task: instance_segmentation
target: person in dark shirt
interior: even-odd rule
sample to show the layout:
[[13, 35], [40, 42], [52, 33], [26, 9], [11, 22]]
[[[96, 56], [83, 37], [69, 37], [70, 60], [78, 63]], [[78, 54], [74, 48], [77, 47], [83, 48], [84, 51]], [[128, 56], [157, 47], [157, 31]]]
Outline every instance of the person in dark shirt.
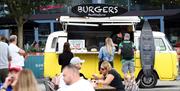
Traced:
[[104, 85], [109, 85], [116, 88], [116, 91], [125, 91], [124, 86], [122, 82], [122, 79], [120, 75], [116, 70], [112, 68], [109, 62], [105, 61], [101, 64], [100, 72], [101, 70], [101, 73], [105, 76], [103, 78], [105, 79], [101, 80], [98, 80], [97, 83], [102, 83]]
[[121, 43], [123, 39], [123, 36], [121, 32], [118, 32], [118, 34], [113, 35], [112, 38], [115, 48], [116, 46], [116, 51], [118, 51], [118, 47], [119, 43]]
[[65, 42], [63, 48], [63, 53], [59, 55], [59, 58], [58, 62], [60, 66], [61, 64], [61, 72], [62, 70], [65, 66], [70, 64], [70, 61], [73, 57], [74, 56], [72, 52], [71, 53], [70, 44], [67, 42]]

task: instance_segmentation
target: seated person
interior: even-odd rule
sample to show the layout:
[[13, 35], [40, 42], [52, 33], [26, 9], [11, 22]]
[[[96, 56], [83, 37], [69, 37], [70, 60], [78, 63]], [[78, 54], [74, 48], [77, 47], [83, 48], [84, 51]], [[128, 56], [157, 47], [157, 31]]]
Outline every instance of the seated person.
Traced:
[[[101, 64], [100, 71], [103, 75], [102, 79], [103, 78], [104, 79], [98, 80], [97, 81], [97, 83], [102, 83], [104, 85], [109, 85], [116, 88], [116, 91], [125, 91], [124, 88], [124, 86], [122, 82], [122, 79], [119, 73], [114, 69], [113, 70], [109, 62], [105, 61]], [[95, 77], [97, 80], [98, 78], [95, 76]]]

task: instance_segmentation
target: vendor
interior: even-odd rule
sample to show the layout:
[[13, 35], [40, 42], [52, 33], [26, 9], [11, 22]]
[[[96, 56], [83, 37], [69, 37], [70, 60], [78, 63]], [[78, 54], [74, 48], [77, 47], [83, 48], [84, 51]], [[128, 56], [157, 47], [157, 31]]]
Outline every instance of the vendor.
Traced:
[[118, 46], [122, 41], [123, 37], [122, 39], [123, 36], [121, 32], [119, 31], [118, 33], [112, 36], [112, 38], [115, 48], [116, 46], [116, 52], [118, 50]]

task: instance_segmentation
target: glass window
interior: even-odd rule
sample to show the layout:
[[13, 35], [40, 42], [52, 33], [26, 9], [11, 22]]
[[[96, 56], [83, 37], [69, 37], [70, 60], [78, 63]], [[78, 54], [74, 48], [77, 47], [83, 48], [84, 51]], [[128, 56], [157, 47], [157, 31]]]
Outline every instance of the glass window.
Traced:
[[154, 40], [156, 49], [157, 52], [157, 50], [160, 51], [165, 51], [166, 49], [166, 47], [162, 39], [158, 38]]
[[[155, 38], [154, 41], [156, 49], [156, 51], [165, 51], [166, 49], [166, 47], [162, 39], [158, 38]], [[136, 41], [135, 39], [135, 45], [137, 49], [140, 49], [140, 39], [139, 37]], [[139, 42], [138, 43], [138, 41], [139, 41]]]
[[55, 37], [54, 39], [53, 37], [51, 48], [55, 48], [57, 43], [57, 37]]
[[50, 33], [50, 23], [39, 23], [38, 31], [39, 33], [39, 40], [42, 41], [46, 41], [48, 36]]
[[139, 45], [140, 39], [139, 38], [135, 38], [134, 43], [135, 46], [138, 51], [139, 49]]

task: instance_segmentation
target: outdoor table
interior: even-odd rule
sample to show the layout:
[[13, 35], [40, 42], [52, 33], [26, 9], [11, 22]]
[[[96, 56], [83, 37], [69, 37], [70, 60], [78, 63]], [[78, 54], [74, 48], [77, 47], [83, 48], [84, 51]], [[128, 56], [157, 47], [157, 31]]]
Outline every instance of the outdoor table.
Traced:
[[103, 87], [95, 87], [95, 91], [115, 91], [117, 90], [113, 87], [109, 86], [105, 86]]

